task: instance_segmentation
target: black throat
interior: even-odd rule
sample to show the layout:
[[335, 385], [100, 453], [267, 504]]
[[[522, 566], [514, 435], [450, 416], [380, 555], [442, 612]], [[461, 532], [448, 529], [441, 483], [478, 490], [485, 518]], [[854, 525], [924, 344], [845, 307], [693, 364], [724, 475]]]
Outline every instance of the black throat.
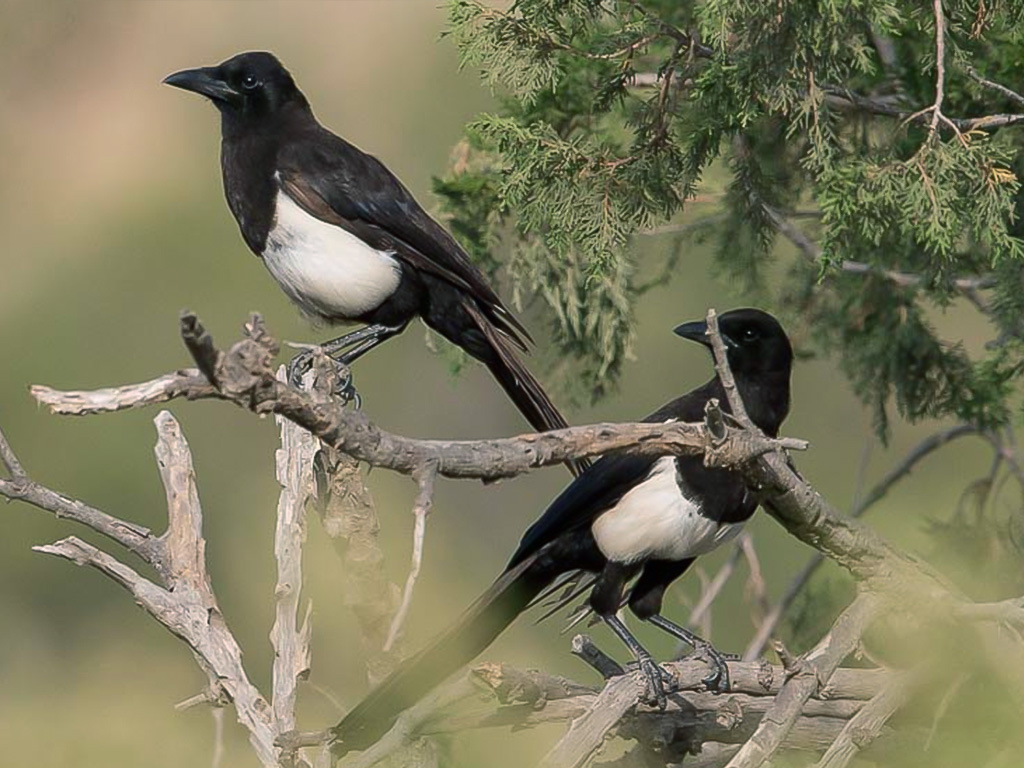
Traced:
[[287, 105], [277, 114], [255, 121], [240, 115], [222, 112], [221, 165], [225, 196], [230, 209], [249, 248], [257, 255], [262, 255], [269, 232], [273, 226], [279, 185], [276, 175], [278, 168], [278, 153], [284, 143], [302, 135], [311, 126], [317, 125], [305, 102]]
[[[770, 437], [777, 437], [781, 426], [788, 414], [790, 406], [790, 390], [789, 373], [763, 373], [755, 378], [736, 377], [736, 385], [748, 416], [755, 425]], [[724, 388], [717, 376], [715, 381], [721, 389], [724, 397]]]
[[[769, 436], [776, 437], [781, 426], [788, 414], [790, 405], [790, 392], [789, 375], [788, 371], [784, 373], [766, 373], [754, 378], [739, 376], [734, 379], [748, 415], [756, 426]], [[700, 387], [666, 404], [644, 420], [650, 422], [662, 422], [672, 419], [688, 423], [703, 422], [705, 404], [713, 398], [717, 400], [723, 411], [732, 413], [724, 387], [717, 376]]]

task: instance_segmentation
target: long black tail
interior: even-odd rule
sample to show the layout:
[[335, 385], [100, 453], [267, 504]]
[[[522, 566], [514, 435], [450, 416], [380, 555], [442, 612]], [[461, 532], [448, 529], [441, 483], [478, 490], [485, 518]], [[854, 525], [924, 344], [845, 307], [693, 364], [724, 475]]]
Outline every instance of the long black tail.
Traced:
[[450, 675], [474, 658], [495, 640], [547, 585], [550, 579], [536, 567], [536, 557], [531, 557], [504, 573], [477, 599], [456, 624], [441, 635], [427, 648], [405, 662], [351, 711], [332, 731], [335, 741], [334, 752], [340, 755], [352, 750], [364, 750], [381, 738], [394, 723], [397, 717]]
[[[542, 432], [569, 427], [568, 423], [550, 399], [540, 383], [523, 363], [514, 347], [519, 342], [517, 338], [500, 330], [471, 302], [467, 302], [466, 308], [474, 320], [486, 343], [480, 351], [467, 345], [464, 348], [483, 362], [521, 413], [536, 430]], [[578, 476], [590, 466], [590, 462], [584, 459], [566, 463], [574, 476]]]

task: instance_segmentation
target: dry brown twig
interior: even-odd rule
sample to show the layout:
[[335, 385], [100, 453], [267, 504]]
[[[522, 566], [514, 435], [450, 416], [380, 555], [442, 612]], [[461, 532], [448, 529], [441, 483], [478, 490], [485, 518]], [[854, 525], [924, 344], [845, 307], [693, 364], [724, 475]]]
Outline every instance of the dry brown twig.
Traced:
[[390, 651], [400, 632], [411, 605], [413, 591], [422, 565], [427, 516], [430, 512], [437, 471], [436, 462], [428, 461], [413, 473], [418, 486], [418, 491], [413, 511], [415, 521], [410, 569], [400, 604], [389, 627], [388, 634], [383, 647], [384, 652]]
[[33, 549], [93, 567], [129, 591], [140, 606], [189, 646], [208, 679], [208, 689], [182, 706], [205, 702], [220, 706], [231, 702], [259, 760], [264, 766], [279, 766], [278, 751], [274, 744], [276, 733], [272, 707], [250, 681], [242, 664], [242, 652], [220, 612], [205, 563], [205, 543], [202, 538], [202, 515], [190, 451], [176, 419], [164, 410], [155, 419], [158, 436], [156, 455], [167, 498], [168, 528], [160, 537], [40, 486], [24, 477], [20, 489], [10, 487], [7, 481], [0, 481], [0, 493], [10, 498], [19, 498], [61, 516], [66, 516], [116, 540], [155, 568], [159, 583], [152, 582], [102, 550], [73, 536]]

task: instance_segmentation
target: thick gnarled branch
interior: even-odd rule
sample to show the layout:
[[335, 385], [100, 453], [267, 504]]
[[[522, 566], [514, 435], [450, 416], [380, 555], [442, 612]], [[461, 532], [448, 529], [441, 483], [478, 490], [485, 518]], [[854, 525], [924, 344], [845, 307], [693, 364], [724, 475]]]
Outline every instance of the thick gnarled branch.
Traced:
[[[704, 426], [678, 423], [654, 424], [597, 424], [511, 438], [470, 441], [413, 440], [384, 431], [372, 423], [362, 412], [345, 409], [340, 403], [322, 401], [276, 380], [271, 365], [278, 346], [255, 315], [247, 325], [247, 336], [225, 352], [215, 349], [211, 338], [193, 316], [186, 316], [182, 324], [187, 346], [203, 359], [200, 368], [211, 368], [213, 386], [198, 370], [177, 371], [174, 386], [161, 388], [161, 396], [171, 389], [190, 399], [220, 398], [259, 413], [275, 413], [296, 422], [326, 443], [367, 464], [411, 475], [432, 461], [439, 476], [495, 480], [512, 477], [537, 468], [625, 449], [642, 455], [703, 455], [710, 443]], [[724, 438], [715, 440], [715, 455], [720, 463], [735, 465], [777, 448], [804, 449], [807, 442], [786, 438], [770, 440], [755, 437], [741, 430], [729, 430]], [[46, 387], [33, 386], [32, 395], [55, 412], [81, 414], [119, 410], [122, 404], [117, 388], [108, 390], [102, 403], [82, 392], [63, 393]], [[137, 407], [143, 403], [133, 396], [124, 407]], [[82, 401], [93, 401], [94, 410], [82, 410]], [[133, 393], [146, 385], [131, 385], [128, 389]]]

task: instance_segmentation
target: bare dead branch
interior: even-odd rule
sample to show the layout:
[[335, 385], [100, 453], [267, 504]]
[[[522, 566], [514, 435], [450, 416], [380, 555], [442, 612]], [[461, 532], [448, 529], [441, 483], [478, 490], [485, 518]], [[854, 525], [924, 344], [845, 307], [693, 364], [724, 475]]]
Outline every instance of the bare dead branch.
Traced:
[[[858, 518], [883, 499], [894, 485], [909, 475], [922, 460], [950, 442], [964, 436], [979, 434], [979, 430], [973, 425], [962, 424], [938, 432], [929, 436], [913, 447], [904, 458], [861, 498], [849, 512], [850, 518]], [[741, 656], [747, 660], [757, 658], [763, 651], [781, 620], [825, 560], [824, 556], [819, 552], [814, 554], [788, 585], [778, 603], [767, 615]]]
[[970, 673], [961, 673], [955, 677], [946, 690], [938, 704], [925, 740], [923, 744], [923, 752], [927, 753], [929, 751], [940, 724], [947, 713], [956, 696], [962, 687], [970, 678]]
[[748, 564], [748, 577], [744, 589], [750, 607], [751, 619], [755, 628], [760, 627], [772, 610], [767, 594], [767, 588], [753, 538], [749, 533], [745, 533], [739, 538], [737, 545], [741, 550]]
[[452, 681], [436, 689], [400, 715], [390, 730], [379, 740], [365, 751], [357, 753], [350, 753], [338, 763], [339, 768], [370, 768], [385, 758], [405, 748], [418, 734], [421, 726], [440, 710], [459, 700], [471, 695], [474, 691], [474, 687], [468, 677], [460, 676]]
[[985, 87], [995, 91], [1017, 104], [1019, 106], [1024, 107], [1024, 95], [1021, 94], [1003, 85], [987, 79], [981, 76], [974, 67], [968, 65], [964, 67], [965, 73], [976, 82]]
[[[874, 274], [882, 276], [901, 287], [913, 287], [924, 283], [921, 275], [876, 267], [872, 265], [852, 260], [844, 260], [840, 263], [840, 267], [843, 271], [855, 274]], [[949, 283], [967, 297], [973, 291], [993, 287], [995, 278], [989, 274], [974, 277], [967, 277], [955, 278]]]
[[62, 391], [41, 385], [34, 385], [30, 390], [33, 397], [52, 411], [64, 415], [88, 415], [113, 412], [159, 404], [182, 397], [193, 398], [214, 396], [216, 391], [197, 369], [183, 369], [141, 383], [87, 391]]
[[957, 606], [955, 612], [957, 618], [968, 621], [977, 622], [990, 622], [1003, 623], [1024, 629], [1024, 598], [1016, 598], [992, 603], [963, 603]]
[[21, 464], [9, 443], [1, 428], [0, 431], [0, 460], [14, 481], [22, 481], [26, 479], [26, 474]]
[[[921, 124], [930, 124], [929, 116], [932, 110], [928, 108], [914, 112], [909, 112], [899, 108], [885, 100], [870, 97], [856, 93], [847, 88], [826, 84], [820, 86], [827, 95], [827, 100], [831, 105], [846, 108], [852, 108], [873, 114], [894, 118], [904, 123], [909, 122]], [[943, 124], [962, 133], [966, 133], [975, 130], [990, 130], [1024, 123], [1024, 114], [1000, 113], [970, 118], [957, 118], [943, 115]]]
[[352, 611], [357, 625], [369, 683], [373, 685], [384, 679], [401, 658], [397, 645], [387, 652], [382, 651], [390, 624], [399, 603], [399, 588], [388, 579], [384, 566], [384, 554], [378, 541], [379, 523], [374, 502], [365, 485], [357, 460], [329, 446], [323, 446], [317, 456], [319, 499], [317, 507], [323, 529], [331, 539], [342, 565], [340, 576], [344, 604]]
[[776, 230], [788, 239], [801, 251], [808, 260], [816, 263], [820, 261], [823, 255], [819, 246], [814, 242], [798, 227], [792, 224], [787, 216], [773, 206], [762, 202], [762, 208]]
[[165, 492], [167, 506], [168, 528], [160, 538], [163, 544], [168, 586], [174, 590], [185, 588], [208, 608], [213, 609], [216, 604], [205, 562], [205, 542], [202, 535], [202, 514], [193, 462], [188, 444], [176, 419], [168, 411], [160, 411], [154, 420], [159, 435], [154, 451]]
[[146, 527], [115, 517], [87, 504], [41, 485], [23, 476], [12, 480], [0, 479], [0, 494], [8, 499], [24, 501], [40, 509], [51, 512], [59, 519], [69, 519], [82, 524], [122, 545], [158, 569], [163, 567], [158, 539]]
[[[621, 718], [606, 732], [636, 740], [645, 746], [658, 745], [662, 765], [668, 755], [679, 749], [685, 751], [708, 740], [741, 743], [753, 733], [782, 686], [785, 672], [764, 662], [729, 664], [735, 690], [726, 696], [702, 692], [706, 668], [702, 661], [684, 660], [663, 665], [678, 680], [680, 692], [672, 695], [664, 712], [645, 706], [627, 707]], [[517, 728], [597, 717], [599, 692], [564, 679], [533, 671], [521, 671], [506, 664], [481, 664], [468, 675], [493, 692], [500, 706], [481, 705], [477, 694], [451, 703], [447, 711], [426, 719], [417, 734], [429, 735], [481, 728], [506, 727]], [[810, 699], [785, 745], [796, 748], [824, 750], [840, 733], [844, 725], [884, 684], [891, 674], [887, 670], [842, 669], [819, 697]], [[591, 721], [576, 730], [583, 737], [562, 745], [564, 758], [575, 761], [584, 749], [599, 743], [596, 736], [607, 720]], [[615, 681], [634, 681], [631, 673]], [[621, 702], [615, 700], [616, 712]]]
[[209, 679], [210, 688], [220, 688], [235, 707], [238, 720], [248, 731], [250, 742], [261, 762], [268, 766], [278, 766], [278, 755], [273, 743], [276, 735], [269, 704], [250, 681], [242, 663], [242, 651], [220, 612], [205, 563], [205, 543], [202, 532], [202, 513], [191, 454], [179, 424], [169, 412], [161, 411], [155, 419], [158, 435], [155, 451], [168, 503], [168, 529], [160, 541], [165, 545], [167, 600], [163, 605], [142, 606], [159, 621], [190, 646]]
[[747, 431], [760, 436], [761, 432], [749, 418], [728, 364], [726, 348], [718, 327], [717, 312], [713, 309], [709, 309], [706, 320], [707, 326], [707, 334], [710, 340], [714, 358], [715, 369], [726, 393], [733, 418]]
[[541, 768], [581, 768], [600, 747], [606, 737], [628, 711], [634, 707], [646, 688], [646, 681], [638, 670], [630, 675], [623, 675], [607, 681], [603, 689], [582, 716], [573, 719], [567, 731], [551, 750], [547, 753], [540, 763]]
[[[941, 110], [944, 99], [945, 83], [945, 18], [942, 4], [942, 0], [933, 0], [933, 12], [935, 24], [936, 48], [936, 73], [935, 100], [930, 109], [932, 117], [929, 127], [929, 133], [934, 134], [944, 117]], [[947, 119], [945, 120], [959, 135], [959, 131], [953, 123]]]
[[728, 764], [728, 768], [757, 768], [769, 760], [779, 747], [798, 718], [807, 700], [826, 683], [842, 661], [857, 647], [864, 632], [880, 610], [883, 601], [870, 592], [863, 592], [840, 615], [829, 632], [812, 651], [802, 656], [755, 732]]
[[[762, 208], [776, 230], [800, 250], [808, 260], [817, 263], [821, 261], [823, 254], [820, 247], [802, 230], [790, 221], [791, 214], [785, 214], [769, 204], [762, 204]], [[845, 259], [839, 263], [840, 270], [853, 274], [866, 274], [882, 276], [899, 287], [914, 287], [922, 284], [924, 279], [921, 275], [877, 266], [853, 260]], [[989, 274], [972, 277], [953, 278], [949, 283], [970, 300], [977, 300], [976, 291], [994, 286], [994, 277]]]
[[[734, 572], [743, 551], [738, 542], [732, 549], [728, 558], [702, 592], [698, 601], [691, 611], [687, 622], [690, 626], [699, 625], [715, 600]], [[741, 538], [749, 536], [747, 532], [740, 534]]]
[[[233, 346], [227, 353], [216, 352], [215, 385], [212, 392], [207, 381], [200, 381], [189, 372], [181, 372], [179, 383], [185, 397], [226, 399], [254, 412], [279, 414], [304, 427], [327, 444], [338, 448], [359, 461], [411, 475], [425, 463], [436, 462], [438, 474], [449, 477], [494, 480], [507, 478], [541, 467], [627, 448], [636, 453], [648, 455], [695, 455], [704, 452], [707, 437], [703, 426], [677, 423], [655, 424], [599, 424], [496, 440], [464, 441], [415, 440], [388, 433], [371, 423], [362, 412], [344, 409], [339, 403], [321, 401], [275, 380], [270, 365], [278, 347], [257, 318], [249, 322], [249, 336]], [[787, 438], [770, 440], [736, 430], [715, 446], [721, 461], [738, 463], [779, 447], [796, 450], [806, 449], [806, 442]], [[209, 337], [199, 322], [183, 321], [197, 354], [214, 355], [207, 349]], [[56, 412], [61, 412], [64, 394], [33, 387], [33, 395], [47, 398], [46, 403]], [[115, 393], [106, 405], [116, 406], [120, 399]], [[70, 400], [81, 403], [81, 393], [74, 393]]]
[[[155, 452], [167, 499], [168, 528], [159, 538], [145, 530], [26, 480], [20, 482], [16, 497], [84, 524], [125, 545], [155, 567], [163, 586], [152, 582], [112, 556], [73, 536], [36, 550], [93, 567], [129, 591], [140, 606], [188, 646], [208, 679], [208, 689], [178, 705], [181, 709], [201, 703], [223, 706], [232, 702], [239, 722], [245, 727], [257, 757], [264, 766], [280, 766], [274, 740], [276, 733], [270, 705], [250, 682], [242, 664], [242, 652], [220, 613], [205, 564], [205, 542], [202, 535], [202, 516], [191, 453], [177, 421], [168, 412], [160, 412], [154, 420], [158, 435]], [[292, 765], [307, 765], [299, 759]]]
[[571, 641], [571, 652], [593, 668], [606, 680], [622, 675], [626, 672], [621, 665], [596, 646], [588, 635], [582, 634], [576, 634]]
[[[310, 665], [310, 605], [301, 624], [298, 619], [302, 580], [302, 547], [306, 537], [305, 520], [305, 503], [313, 492], [313, 460], [319, 442], [309, 433], [288, 420], [277, 417], [281, 438], [281, 446], [276, 455], [276, 475], [281, 487], [277, 511], [275, 535], [275, 555], [277, 563], [277, 581], [275, 589], [275, 620], [269, 637], [275, 653], [272, 671], [272, 702], [276, 731], [280, 733], [294, 730], [297, 683], [308, 676]], [[278, 371], [279, 380], [285, 381], [284, 368]]]
[[885, 724], [907, 700], [910, 692], [910, 676], [906, 674], [895, 674], [887, 681], [884, 687], [847, 722], [842, 731], [814, 768], [843, 768], [863, 749], [880, 734]]
[[413, 591], [421, 569], [426, 528], [426, 520], [431, 508], [435, 481], [437, 474], [437, 466], [435, 462], [428, 462], [412, 474], [419, 487], [413, 510], [415, 520], [410, 569], [399, 606], [391, 622], [383, 648], [385, 653], [390, 651], [401, 630], [411, 605]]
[[36, 551], [63, 557], [79, 565], [90, 565], [128, 590], [139, 605], [173, 633], [187, 643], [195, 653], [196, 659], [213, 684], [222, 689], [226, 699], [234, 702], [239, 722], [249, 731], [250, 742], [263, 766], [278, 767], [276, 751], [273, 746], [274, 732], [268, 714], [269, 706], [245, 675], [241, 662], [241, 652], [225, 626], [219, 612], [211, 613], [190, 596], [186, 598], [155, 585], [109, 555], [74, 537], [68, 537], [54, 544], [34, 547]]

